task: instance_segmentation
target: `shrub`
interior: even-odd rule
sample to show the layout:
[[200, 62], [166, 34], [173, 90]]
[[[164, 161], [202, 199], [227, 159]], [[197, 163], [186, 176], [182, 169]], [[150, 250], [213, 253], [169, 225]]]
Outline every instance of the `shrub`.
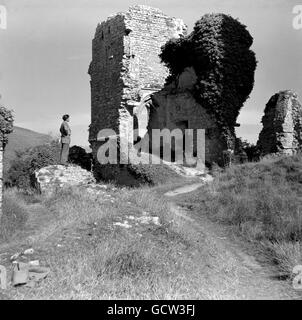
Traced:
[[[240, 138], [236, 138], [235, 151], [236, 154], [240, 156], [242, 156], [247, 159], [246, 160], [250, 162], [259, 161], [260, 157], [260, 151], [257, 145], [252, 144], [247, 141], [248, 140], [243, 140]], [[240, 163], [245, 162], [247, 161], [240, 161]]]
[[227, 128], [232, 130], [235, 124], [241, 108], [252, 90], [254, 83], [254, 74], [256, 67], [256, 60], [254, 52], [250, 48], [254, 40], [244, 25], [237, 20], [228, 15], [222, 14], [206, 14], [201, 19], [196, 22], [193, 32], [186, 37], [171, 40], [162, 47], [162, 51], [160, 55], [161, 59], [169, 69], [171, 74], [167, 81], [174, 80], [187, 67], [193, 66], [196, 72], [198, 79], [195, 88], [195, 95], [200, 104], [210, 112], [216, 116], [218, 122], [227, 134]]
[[117, 165], [113, 164], [99, 165], [101, 164], [95, 163], [93, 174], [97, 181], [103, 180], [104, 181], [109, 181], [119, 185], [121, 185], [133, 187], [137, 187], [144, 184], [155, 185], [169, 182], [173, 182], [183, 178], [167, 165], [163, 164], [135, 164], [131, 163], [127, 164], [121, 164]]
[[69, 155], [69, 162], [78, 165], [84, 169], [85, 169], [89, 171], [91, 170], [92, 160], [92, 153], [87, 153], [85, 149], [78, 146], [73, 146], [70, 148]]
[[0, 146], [4, 149], [8, 141], [8, 136], [13, 130], [13, 116], [12, 111], [7, 109], [4, 107], [0, 105], [0, 138], [2, 145]]
[[129, 164], [128, 166], [127, 164], [127, 169], [134, 178], [138, 180], [139, 183], [147, 183], [151, 185], [154, 185], [164, 183], [170, 181], [174, 179], [178, 179], [180, 176], [174, 171], [166, 165], [164, 164]]
[[33, 179], [35, 170], [37, 170], [41, 168], [49, 165], [58, 164], [59, 159], [60, 147], [57, 141], [52, 141], [52, 142], [45, 144], [33, 147], [21, 152], [17, 152], [15, 160], [13, 160], [9, 169], [5, 174], [4, 179], [6, 187], [16, 187], [26, 189], [33, 187], [34, 181]]

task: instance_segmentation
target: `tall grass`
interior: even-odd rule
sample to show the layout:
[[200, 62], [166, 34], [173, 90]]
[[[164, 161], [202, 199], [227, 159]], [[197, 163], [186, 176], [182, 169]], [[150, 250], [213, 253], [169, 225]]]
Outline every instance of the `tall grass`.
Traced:
[[129, 189], [125, 192], [121, 192], [118, 196], [117, 201], [123, 203], [130, 203], [134, 206], [139, 208], [144, 211], [145, 211], [154, 216], [158, 216], [163, 224], [168, 224], [172, 221], [174, 216], [170, 209], [169, 205], [167, 201], [164, 196], [154, 192], [150, 187], [145, 186], [138, 189]]
[[13, 189], [11, 190], [7, 190], [4, 194], [2, 208], [3, 212], [1, 217], [0, 226], [0, 240], [5, 240], [6, 241], [11, 237], [19, 230], [23, 229], [26, 222], [28, 218], [28, 214], [29, 214], [27, 206], [22, 198], [21, 194], [17, 190]]
[[[44, 256], [41, 252], [38, 258], [51, 268], [52, 274], [39, 285], [39, 290], [23, 290], [14, 291], [14, 298], [40, 299], [165, 299], [208, 298], [218, 294], [222, 298], [220, 281], [208, 280], [204, 272], [206, 266], [222, 265], [222, 263], [212, 263], [213, 254], [208, 252], [209, 248], [197, 248], [193, 240], [185, 238], [170, 223], [173, 216], [166, 200], [147, 187], [135, 190], [123, 188], [116, 191], [107, 191], [112, 194], [113, 202], [105, 200], [105, 196], [93, 197], [88, 193], [75, 187], [63, 190], [59, 193], [44, 199], [44, 205], [53, 213], [54, 219], [41, 232], [41, 238], [35, 238], [37, 244], [43, 248]], [[160, 218], [160, 226], [151, 223], [147, 225], [133, 225], [130, 229], [114, 226], [115, 220], [124, 221], [128, 215], [141, 216], [144, 212]], [[230, 274], [227, 279], [227, 285], [232, 285], [233, 281]], [[194, 234], [186, 233], [190, 237], [195, 238]], [[186, 226], [191, 230], [191, 226]], [[61, 246], [57, 247], [58, 242]]]
[[202, 214], [206, 214], [213, 219], [222, 223], [235, 226], [238, 231], [250, 240], [262, 243], [271, 259], [278, 264], [284, 273], [290, 276], [294, 266], [302, 263], [302, 154], [293, 156], [275, 157], [268, 157], [257, 163], [250, 163], [242, 165], [232, 166], [224, 171], [217, 174], [213, 184], [186, 197], [186, 201], [193, 204]]
[[[164, 189], [144, 187], [136, 189], [120, 188], [114, 189], [109, 186], [105, 194], [97, 196], [79, 188], [63, 189], [49, 197], [41, 197], [39, 206], [44, 207], [49, 220], [41, 226], [35, 224], [40, 230], [29, 240], [33, 248], [39, 247], [38, 257], [42, 264], [50, 267], [51, 275], [40, 284], [37, 290], [23, 288], [12, 292], [11, 298], [42, 299], [203, 299], [241, 298], [244, 291], [240, 289], [241, 279], [246, 275], [243, 267], [233, 256], [202, 235], [198, 225], [176, 216], [162, 194]], [[214, 182], [203, 188], [183, 196], [185, 201], [202, 214], [206, 214], [214, 220], [230, 225], [249, 240], [262, 244], [270, 258], [289, 276], [294, 265], [302, 264], [301, 208], [302, 204], [301, 175], [302, 165], [301, 156], [274, 159], [265, 159], [260, 162], [230, 167], [224, 172], [217, 172]], [[10, 212], [19, 212], [22, 219], [16, 219], [11, 232], [23, 226], [26, 220], [26, 212], [31, 206], [26, 204], [18, 192], [13, 190], [5, 195], [13, 199]], [[117, 221], [122, 222], [130, 216], [141, 216], [145, 213], [159, 217], [161, 225], [132, 223], [132, 227], [128, 229], [115, 225]], [[14, 217], [7, 210], [6, 219]], [[9, 220], [2, 225], [11, 226]], [[259, 282], [254, 285], [254, 277], [252, 286], [258, 286]], [[17, 204], [18, 208], [12, 207]]]

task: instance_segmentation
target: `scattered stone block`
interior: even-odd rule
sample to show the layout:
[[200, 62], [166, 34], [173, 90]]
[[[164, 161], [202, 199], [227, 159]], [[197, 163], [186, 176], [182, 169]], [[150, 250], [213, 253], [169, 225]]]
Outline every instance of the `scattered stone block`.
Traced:
[[[42, 192], [40, 193], [49, 194], [55, 191], [56, 189], [61, 188], [68, 186], [84, 186], [93, 185], [95, 182], [95, 180], [92, 173], [78, 166], [72, 166], [54, 165], [50, 165], [39, 170], [35, 172], [36, 186]], [[90, 188], [96, 188], [96, 186], [92, 187]]]

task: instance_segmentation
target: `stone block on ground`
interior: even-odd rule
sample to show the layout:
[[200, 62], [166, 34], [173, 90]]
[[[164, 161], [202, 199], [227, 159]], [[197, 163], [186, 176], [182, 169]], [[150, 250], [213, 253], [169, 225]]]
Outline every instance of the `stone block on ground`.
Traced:
[[51, 165], [40, 169], [35, 172], [36, 187], [40, 190], [41, 193], [45, 193], [49, 194], [57, 189], [70, 186], [83, 186], [95, 184], [95, 180], [92, 173], [78, 166], [68, 166], [66, 167], [62, 165]]

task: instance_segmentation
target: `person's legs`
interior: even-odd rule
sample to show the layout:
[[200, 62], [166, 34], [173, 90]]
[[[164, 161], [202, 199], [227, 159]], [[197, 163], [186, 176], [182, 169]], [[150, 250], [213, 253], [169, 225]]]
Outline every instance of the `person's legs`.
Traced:
[[60, 162], [61, 164], [66, 165], [68, 160], [69, 150], [69, 144], [67, 143], [61, 143], [61, 147]]
[[60, 154], [60, 156], [59, 163], [62, 164], [63, 158], [62, 160], [63, 148], [63, 143], [61, 143]]

